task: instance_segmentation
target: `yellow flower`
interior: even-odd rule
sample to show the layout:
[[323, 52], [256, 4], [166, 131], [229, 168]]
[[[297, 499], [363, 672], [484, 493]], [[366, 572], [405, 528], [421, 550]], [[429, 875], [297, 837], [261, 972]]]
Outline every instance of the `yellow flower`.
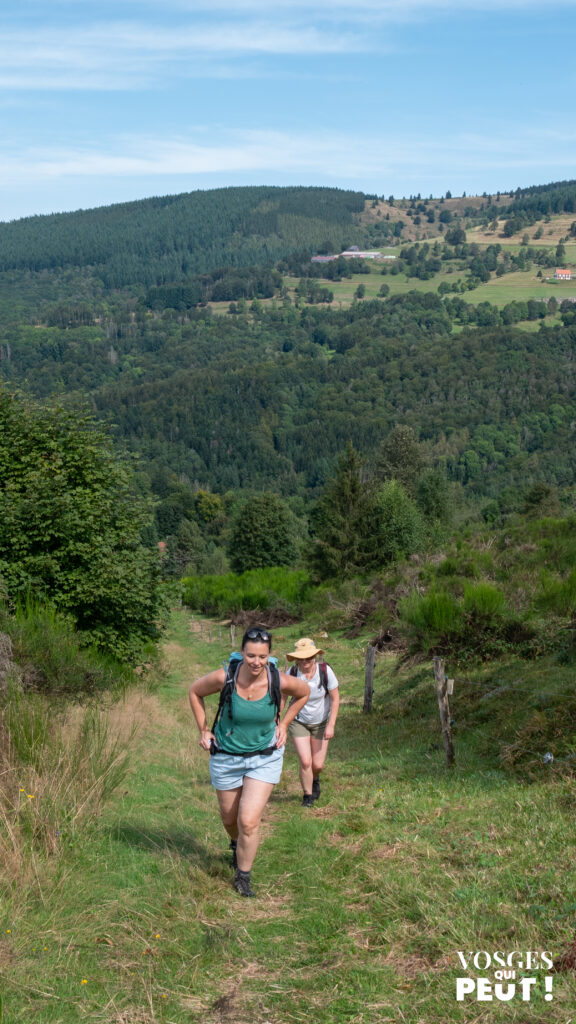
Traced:
[[34, 795], [31, 794], [27, 794], [28, 799], [34, 799]]
[[82, 979], [81, 984], [83, 985], [88, 983], [87, 980], [88, 979]]

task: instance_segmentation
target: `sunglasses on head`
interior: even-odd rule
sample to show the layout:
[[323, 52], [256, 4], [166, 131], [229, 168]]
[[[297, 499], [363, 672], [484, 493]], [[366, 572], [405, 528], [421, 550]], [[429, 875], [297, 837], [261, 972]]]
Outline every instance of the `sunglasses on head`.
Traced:
[[259, 640], [265, 643], [271, 643], [271, 636], [269, 632], [265, 630], [261, 629], [254, 628], [248, 630], [245, 635], [247, 640], [251, 640], [254, 641]]

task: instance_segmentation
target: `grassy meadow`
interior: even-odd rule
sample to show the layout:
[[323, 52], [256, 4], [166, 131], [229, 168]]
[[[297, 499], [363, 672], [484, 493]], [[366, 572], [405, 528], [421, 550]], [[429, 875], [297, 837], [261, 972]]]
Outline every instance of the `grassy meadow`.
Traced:
[[[243, 901], [232, 889], [227, 843], [186, 697], [188, 682], [222, 662], [231, 648], [226, 629], [214, 626], [210, 633], [188, 611], [175, 611], [157, 684], [130, 692], [107, 710], [108, 728], [131, 746], [130, 770], [98, 817], [64, 826], [46, 842], [40, 830], [29, 830], [3, 870], [0, 969], [4, 1022], [50, 1024], [298, 1024], [358, 1024], [514, 1021], [518, 1024], [568, 1024], [574, 1016], [574, 972], [517, 969], [517, 979], [535, 977], [529, 997], [478, 1002], [474, 993], [456, 1001], [456, 978], [484, 976], [494, 983], [494, 968], [463, 970], [457, 954], [545, 951], [569, 967], [574, 945], [576, 878], [573, 867], [575, 801], [571, 759], [546, 763], [537, 721], [547, 711], [541, 694], [573, 693], [573, 669], [544, 661], [493, 664], [456, 680], [452, 706], [456, 766], [446, 769], [431, 664], [395, 671], [395, 658], [382, 654], [376, 664], [374, 710], [363, 715], [365, 636], [350, 640], [333, 633], [321, 643], [340, 680], [343, 703], [318, 802], [312, 809], [301, 808], [296, 758], [289, 748], [283, 777], [267, 809], [252, 882], [259, 898]], [[304, 631], [320, 640], [324, 627], [319, 620], [274, 630], [274, 651], [280, 657]], [[32, 790], [38, 779], [19, 778], [26, 813], [42, 820], [42, 794]], [[552, 1001], [546, 1001], [545, 976], [552, 979]], [[525, 758], [507, 756], [520, 745]]]

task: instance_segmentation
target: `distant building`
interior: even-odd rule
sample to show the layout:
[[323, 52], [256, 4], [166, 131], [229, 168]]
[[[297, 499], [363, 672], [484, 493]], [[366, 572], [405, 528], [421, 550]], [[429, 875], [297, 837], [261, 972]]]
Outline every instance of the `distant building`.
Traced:
[[560, 280], [567, 281], [571, 280], [571, 272], [569, 269], [557, 268], [555, 270], [554, 277], [556, 280]]
[[325, 263], [333, 261], [338, 259], [338, 255], [316, 255], [311, 258], [311, 262], [320, 263]]
[[356, 246], [352, 246], [340, 254], [342, 257], [352, 259], [354, 258], [359, 259], [383, 259], [381, 251], [362, 251]]

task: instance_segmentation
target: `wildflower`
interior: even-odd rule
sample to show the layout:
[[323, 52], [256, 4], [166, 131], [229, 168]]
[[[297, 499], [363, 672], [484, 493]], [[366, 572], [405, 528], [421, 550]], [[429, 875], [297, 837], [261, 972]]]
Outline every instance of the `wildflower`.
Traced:
[[34, 798], [34, 795], [32, 794], [27, 794], [27, 798], [31, 800], [35, 799]]
[[6, 934], [11, 934], [11, 929], [7, 929], [6, 932]]
[[81, 984], [84, 985], [88, 983], [87, 980], [88, 979], [82, 979]]

